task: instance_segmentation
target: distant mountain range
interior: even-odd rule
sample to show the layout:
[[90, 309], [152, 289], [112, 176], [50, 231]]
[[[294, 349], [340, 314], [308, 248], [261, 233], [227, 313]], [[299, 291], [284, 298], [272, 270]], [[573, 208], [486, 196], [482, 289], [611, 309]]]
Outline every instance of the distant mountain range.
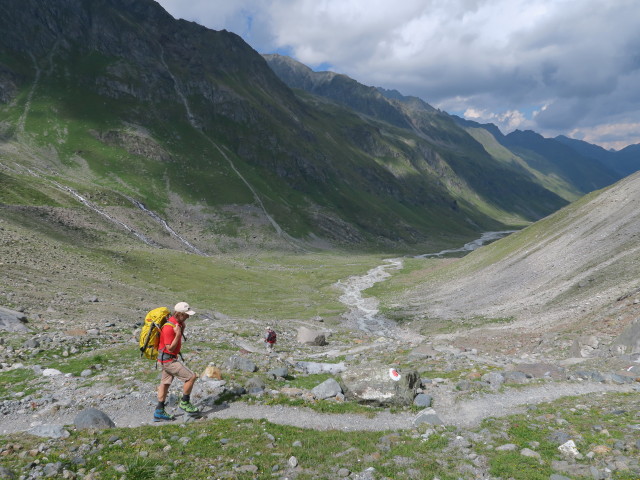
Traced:
[[[417, 98], [363, 85], [343, 75], [316, 72], [286, 57], [259, 55], [234, 33], [210, 30], [191, 22], [174, 19], [152, 0], [4, 0], [0, 8], [0, 183], [12, 187], [0, 189], [0, 209], [22, 207], [24, 218], [43, 223], [42, 209], [80, 209], [87, 218], [84, 228], [92, 239], [106, 238], [104, 232], [92, 231], [93, 217], [108, 213], [116, 230], [153, 239], [150, 243], [177, 248], [174, 234], [167, 236], [166, 225], [189, 234], [190, 251], [211, 252], [248, 246], [271, 248], [356, 247], [428, 251], [479, 236], [479, 232], [521, 226], [551, 213], [586, 192], [612, 183], [633, 166], [633, 148], [621, 165], [607, 165], [558, 140], [550, 140], [573, 155], [569, 158], [534, 135], [500, 137], [491, 126], [471, 126]], [[156, 230], [148, 222], [149, 214], [161, 219]]]
[[[561, 136], [554, 139], [545, 138], [532, 131], [515, 131], [505, 136], [495, 124], [481, 124], [439, 111], [418, 98], [403, 96], [400, 92], [364, 86], [344, 75], [339, 75], [332, 72], [314, 72], [306, 66], [288, 57], [277, 55], [264, 55], [265, 59], [283, 81], [290, 87], [325, 97], [367, 115], [407, 128], [421, 129], [421, 125], [426, 125], [423, 135], [433, 135], [434, 118], [444, 122], [441, 117], [448, 117], [472, 136], [496, 159], [512, 165], [519, 165], [535, 177], [544, 186], [568, 200], [572, 200], [585, 193], [606, 186], [640, 169], [640, 145], [632, 145], [618, 152], [608, 151], [599, 146]], [[420, 119], [431, 118], [431, 123], [420, 123]], [[447, 126], [450, 136], [455, 132]], [[464, 141], [454, 137], [460, 144]]]

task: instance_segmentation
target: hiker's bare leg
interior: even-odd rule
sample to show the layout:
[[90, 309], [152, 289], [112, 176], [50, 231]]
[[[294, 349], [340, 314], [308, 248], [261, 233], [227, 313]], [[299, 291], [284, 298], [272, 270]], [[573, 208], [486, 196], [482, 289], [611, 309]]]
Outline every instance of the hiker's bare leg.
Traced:
[[183, 391], [185, 395], [190, 395], [192, 390], [194, 386], [194, 384], [198, 376], [194, 374], [189, 380], [184, 383]]
[[158, 401], [163, 403], [166, 399], [169, 389], [170, 385], [166, 384], [160, 384], [158, 388], [157, 393]]

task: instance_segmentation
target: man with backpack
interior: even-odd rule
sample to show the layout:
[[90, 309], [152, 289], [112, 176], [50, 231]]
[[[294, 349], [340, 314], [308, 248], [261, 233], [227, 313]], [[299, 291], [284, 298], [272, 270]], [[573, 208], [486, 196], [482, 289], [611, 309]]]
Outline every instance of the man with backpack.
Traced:
[[264, 340], [266, 344], [266, 348], [268, 353], [272, 353], [275, 345], [277, 336], [276, 337], [276, 332], [270, 327], [266, 327], [266, 332]]
[[190, 395], [197, 377], [198, 376], [178, 360], [184, 335], [184, 331], [186, 327], [185, 321], [195, 313], [186, 302], [180, 302], [175, 305], [173, 314], [161, 328], [157, 360], [162, 368], [161, 381], [157, 392], [158, 403], [154, 415], [154, 421], [170, 421], [175, 419], [174, 415], [167, 413], [165, 409], [165, 402], [170, 387], [175, 377], [184, 382], [182, 398], [178, 406], [187, 413], [192, 415], [199, 413], [199, 409], [190, 402]]

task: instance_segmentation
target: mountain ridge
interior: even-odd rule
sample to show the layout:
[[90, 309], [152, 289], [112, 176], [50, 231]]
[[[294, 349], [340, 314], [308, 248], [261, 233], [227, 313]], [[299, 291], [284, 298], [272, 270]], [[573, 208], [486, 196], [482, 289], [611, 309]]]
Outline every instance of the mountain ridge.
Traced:
[[[152, 0], [66, 0], [41, 7], [41, 1], [4, 1], [0, 25], [7, 33], [0, 41], [0, 131], [6, 158], [28, 169], [49, 170], [51, 180], [87, 195], [98, 191], [121, 221], [132, 216], [144, 223], [132, 198], [174, 225], [185, 225], [197, 250], [217, 252], [217, 244], [262, 245], [301, 248], [317, 245], [373, 248], [436, 249], [451, 241], [476, 238], [481, 231], [524, 225], [561, 207], [567, 202], [517, 171], [507, 170], [487, 156], [481, 146], [446, 117], [417, 99], [406, 101], [402, 111], [374, 88], [366, 89], [400, 118], [411, 118], [411, 128], [398, 127], [386, 121], [294, 92], [277, 77], [265, 60], [234, 33], [213, 31], [192, 22], [174, 19]], [[11, 181], [32, 196], [56, 198], [49, 187], [37, 194], [28, 188], [33, 176], [13, 169]], [[0, 202], [15, 203], [17, 198], [5, 193]], [[361, 86], [335, 75], [357, 90]]]

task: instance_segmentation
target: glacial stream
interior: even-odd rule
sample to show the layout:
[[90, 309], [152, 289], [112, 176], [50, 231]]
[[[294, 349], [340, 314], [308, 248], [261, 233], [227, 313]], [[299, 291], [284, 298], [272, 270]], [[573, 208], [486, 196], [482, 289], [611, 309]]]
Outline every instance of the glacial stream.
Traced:
[[[349, 310], [344, 316], [347, 320], [355, 323], [360, 330], [372, 334], [384, 337], [393, 337], [394, 322], [379, 314], [378, 300], [372, 297], [363, 297], [362, 292], [377, 283], [385, 280], [392, 275], [388, 271], [402, 268], [403, 263], [401, 258], [386, 259], [383, 264], [371, 269], [363, 276], [353, 276], [343, 280], [339, 280], [335, 285], [345, 292], [339, 297], [339, 301], [348, 306]], [[436, 253], [416, 255], [415, 258], [437, 257], [452, 253], [470, 252], [486, 244], [504, 237], [516, 231], [498, 231], [496, 232], [484, 232], [480, 238], [466, 244], [462, 248], [444, 250]]]

